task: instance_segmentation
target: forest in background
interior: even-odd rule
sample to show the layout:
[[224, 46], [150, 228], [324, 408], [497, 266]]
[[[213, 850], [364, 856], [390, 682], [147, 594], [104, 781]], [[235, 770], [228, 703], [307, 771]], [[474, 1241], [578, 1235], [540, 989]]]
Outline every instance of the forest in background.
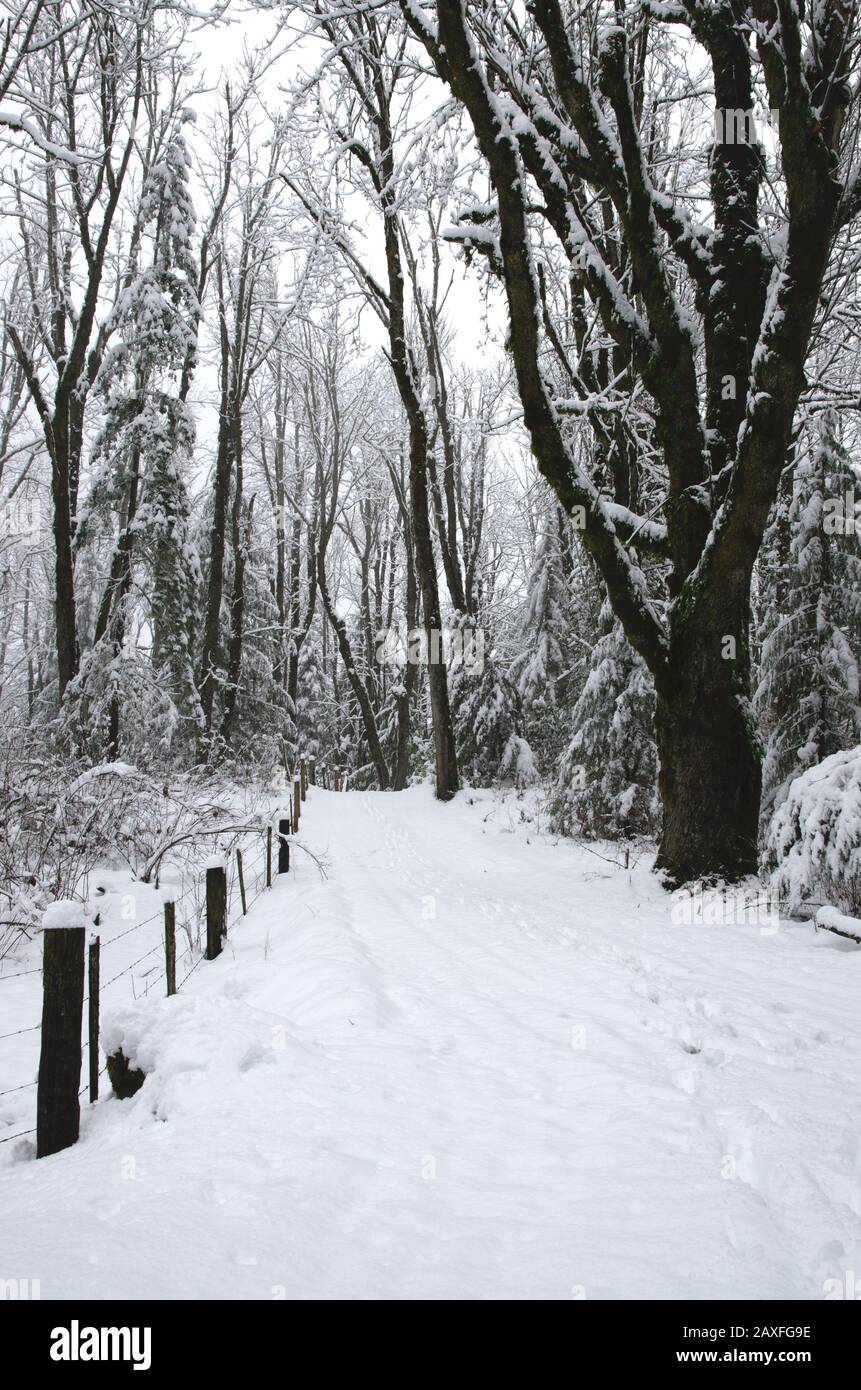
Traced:
[[[287, 786], [300, 756], [343, 770], [348, 786], [397, 790], [429, 778], [443, 800], [463, 786], [544, 786], [552, 826], [565, 835], [660, 844], [658, 861], [673, 881], [775, 868], [796, 898], [819, 882], [843, 910], [861, 912], [861, 473], [859, 465], [857, 38], [845, 6], [723, 5], [537, 5], [528, 13], [494, 3], [256, 5], [272, 32], [254, 48], [231, 5], [203, 14], [185, 3], [4, 2], [0, 71], [4, 320], [0, 359], [0, 721], [3, 766], [2, 915], [12, 931], [36, 922], [47, 900], [74, 892], [68, 865], [136, 832], [124, 787], [106, 799], [80, 773], [107, 764], [136, 769], [155, 800], [180, 778]], [[715, 137], [715, 110], [781, 113], [757, 138]], [[231, 61], [215, 84], [199, 52], [203, 33], [218, 33]]]

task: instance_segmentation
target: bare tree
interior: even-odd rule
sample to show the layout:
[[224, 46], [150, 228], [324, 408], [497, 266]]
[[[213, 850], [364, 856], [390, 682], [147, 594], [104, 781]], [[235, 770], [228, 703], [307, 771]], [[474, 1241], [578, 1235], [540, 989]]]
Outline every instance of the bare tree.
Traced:
[[[389, 358], [408, 425], [410, 525], [423, 618], [431, 650], [438, 649], [442, 623], [431, 515], [429, 467], [430, 443], [422, 392], [420, 363], [410, 344], [402, 204], [405, 192], [399, 177], [398, 122], [409, 105], [407, 91], [412, 79], [412, 66], [406, 59], [407, 34], [394, 13], [361, 12], [336, 18], [327, 7], [315, 7], [311, 21], [331, 43], [331, 60], [341, 72], [332, 94], [326, 121], [340, 149], [364, 172], [365, 193], [381, 216], [381, 245], [386, 279], [382, 285], [358, 256], [333, 210], [323, 203], [311, 180], [303, 187], [291, 178], [290, 184], [323, 231], [330, 235], [360, 284], [387, 333]], [[427, 673], [433, 720], [437, 798], [450, 799], [458, 788], [457, 763], [445, 660], [431, 660]]]

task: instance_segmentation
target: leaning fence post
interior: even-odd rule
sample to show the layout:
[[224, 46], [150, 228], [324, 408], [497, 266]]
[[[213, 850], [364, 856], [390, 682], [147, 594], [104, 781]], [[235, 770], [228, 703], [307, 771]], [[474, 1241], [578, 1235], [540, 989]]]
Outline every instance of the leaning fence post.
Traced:
[[298, 831], [300, 816], [301, 790], [299, 774], [294, 777], [293, 792], [293, 825], [294, 831]]
[[246, 893], [244, 881], [243, 862], [241, 849], [237, 847], [236, 851], [237, 867], [243, 916], [247, 914], [247, 908]]
[[303, 758], [300, 762], [300, 788], [301, 800], [303, 803], [306, 799], [307, 787], [307, 771], [306, 762]]
[[168, 997], [176, 994], [176, 951], [175, 928], [175, 903], [171, 901], [165, 901], [164, 906], [165, 965], [166, 971], [166, 991]]
[[88, 963], [88, 1038], [89, 1082], [89, 1102], [93, 1103], [98, 1100], [99, 1066], [99, 1020], [100, 938], [96, 936], [89, 946]]
[[81, 1036], [84, 986], [85, 926], [68, 924], [74, 920], [81, 921], [83, 914], [80, 903], [56, 902], [46, 911], [43, 929], [43, 1001], [37, 1097], [37, 1157], [47, 1156], [74, 1144], [79, 1137], [80, 1109]]
[[290, 820], [286, 818], [279, 819], [278, 830], [279, 843], [278, 848], [278, 874], [289, 872], [290, 858], [290, 850], [288, 836], [290, 832]]
[[268, 825], [266, 835], [266, 887], [271, 889], [272, 881], [272, 826]]
[[226, 904], [227, 900], [226, 881], [226, 873], [223, 861], [206, 866], [206, 899], [207, 937], [206, 960], [213, 960], [221, 953], [226, 927]]

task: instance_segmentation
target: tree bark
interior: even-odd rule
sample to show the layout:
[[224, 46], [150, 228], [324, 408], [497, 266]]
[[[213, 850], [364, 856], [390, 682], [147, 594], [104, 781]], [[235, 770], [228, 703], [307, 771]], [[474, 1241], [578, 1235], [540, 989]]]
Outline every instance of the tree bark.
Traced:
[[379, 738], [374, 712], [368, 692], [356, 668], [346, 626], [338, 616], [330, 596], [325, 571], [325, 556], [322, 547], [318, 553], [317, 577], [318, 587], [326, 613], [335, 635], [349, 683], [360, 709], [364, 731], [380, 789], [385, 791], [389, 785], [388, 768]]
[[382, 180], [380, 190], [384, 216], [384, 234], [389, 293], [389, 339], [391, 360], [397, 386], [409, 425], [409, 494], [416, 567], [429, 652], [428, 678], [434, 738], [436, 797], [447, 801], [457, 793], [459, 783], [456, 752], [445, 662], [432, 660], [435, 649], [441, 651], [440, 640], [442, 628], [438, 583], [430, 520], [428, 462], [429, 445], [426, 420], [416, 387], [412, 362], [407, 344], [403, 270], [400, 249], [400, 237], [394, 190], [395, 168], [385, 93], [378, 82], [377, 98], [380, 111], [381, 172]]
[[660, 767], [659, 785], [663, 814], [661, 836], [656, 866], [673, 886], [699, 878], [720, 876], [730, 879], [756, 872], [761, 776], [761, 754], [755, 720], [748, 696], [749, 674], [746, 620], [732, 623], [719, 619], [710, 631], [696, 620], [675, 632], [669, 669], [657, 685], [655, 726]]
[[238, 407], [236, 399], [236, 383], [232, 372], [223, 288], [219, 272], [219, 304], [221, 355], [220, 414], [213, 492], [213, 513], [210, 531], [210, 546], [206, 609], [200, 671], [200, 696], [204, 719], [203, 737], [207, 741], [212, 731], [214, 709], [216, 672], [220, 655], [220, 626], [223, 589], [225, 542], [230, 484], [233, 462], [232, 449], [235, 432], [234, 418]]

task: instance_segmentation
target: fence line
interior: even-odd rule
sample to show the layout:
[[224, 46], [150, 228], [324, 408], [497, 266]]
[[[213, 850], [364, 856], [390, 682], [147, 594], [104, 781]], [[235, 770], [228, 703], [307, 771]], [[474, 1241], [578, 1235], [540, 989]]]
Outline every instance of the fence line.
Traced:
[[0, 1092], [0, 1098], [36, 1086], [37, 1084], [36, 1079], [18, 1086]]
[[34, 1128], [29, 1130], [18, 1132], [18, 1133], [0, 1138], [0, 1144], [7, 1142], [36, 1133], [36, 1129]]
[[[243, 827], [229, 854], [229, 861], [224, 868], [224, 906], [220, 926], [220, 941], [233, 931], [259, 899], [271, 886], [273, 871], [272, 859], [274, 838], [271, 819], [268, 825]], [[0, 1137], [0, 1144], [37, 1134], [37, 1154], [53, 1152], [76, 1140], [68, 1137], [51, 1140], [47, 1132], [55, 1125], [53, 1116], [45, 1112], [55, 1093], [61, 1098], [62, 1087], [57, 1091], [57, 1079], [65, 1067], [67, 1071], [73, 1064], [79, 1082], [85, 1054], [89, 1055], [90, 1045], [89, 1031], [75, 1047], [78, 1060], [71, 1054], [61, 1058], [46, 1056], [44, 1039], [39, 1078], [7, 1089], [0, 1093], [0, 1098], [37, 1088], [39, 1119], [36, 1127]], [[200, 939], [200, 922], [206, 906], [205, 886], [203, 892], [204, 902], [197, 900], [201, 887], [200, 871], [194, 873], [188, 886], [176, 897], [164, 900], [173, 904], [174, 913], [164, 913], [165, 920], [170, 921], [172, 934], [176, 928], [175, 908], [193, 894], [194, 902], [181, 924], [189, 944], [178, 958], [173, 944], [173, 965], [174, 979], [177, 966], [188, 961], [194, 961], [175, 987], [178, 993], [207, 957]], [[168, 934], [166, 930], [165, 938], [102, 983], [97, 983], [97, 998], [99, 1003], [105, 991], [127, 975], [131, 974], [144, 962], [161, 951], [165, 953], [165, 967], [170, 985]], [[150, 926], [162, 917], [163, 912], [156, 912], [107, 938], [98, 937], [100, 947], [109, 947], [146, 926]], [[250, 855], [248, 865], [242, 854], [242, 873], [245, 892], [241, 896], [236, 855], [252, 836], [261, 835], [261, 850], [259, 855]], [[307, 795], [309, 786], [316, 785], [313, 776], [309, 779], [303, 767], [294, 790], [293, 814], [290, 819], [290, 829], [294, 831], [298, 824], [298, 792]], [[87, 930], [92, 931], [92, 924], [55, 928], [71, 945], [72, 935], [80, 932], [84, 941]], [[0, 1035], [0, 1041], [43, 1030], [41, 1022]], [[81, 1034], [84, 1030], [84, 1005], [89, 1003], [89, 993], [82, 993], [79, 982], [77, 989], [81, 1019]], [[6, 976], [0, 975], [0, 982], [42, 972], [44, 990], [44, 970], [37, 967]], [[61, 1016], [65, 1017], [64, 1009], [58, 1005], [42, 1017], [50, 1020], [53, 1030]], [[78, 1102], [90, 1090], [91, 1104], [94, 1100], [92, 1071], [89, 1080], [77, 1093]], [[98, 1081], [108, 1070], [107, 1062], [95, 1075]], [[62, 992], [62, 982], [54, 981], [53, 988]], [[47, 1077], [43, 1095], [43, 1072]], [[55, 944], [62, 949], [60, 941], [55, 938]], [[149, 994], [149, 980], [144, 993]], [[230, 827], [232, 832], [240, 827]]]
[[0, 1035], [0, 1041], [21, 1035], [28, 1032], [39, 1031], [41, 1027], [41, 1023], [22, 1028], [2, 1035]]

